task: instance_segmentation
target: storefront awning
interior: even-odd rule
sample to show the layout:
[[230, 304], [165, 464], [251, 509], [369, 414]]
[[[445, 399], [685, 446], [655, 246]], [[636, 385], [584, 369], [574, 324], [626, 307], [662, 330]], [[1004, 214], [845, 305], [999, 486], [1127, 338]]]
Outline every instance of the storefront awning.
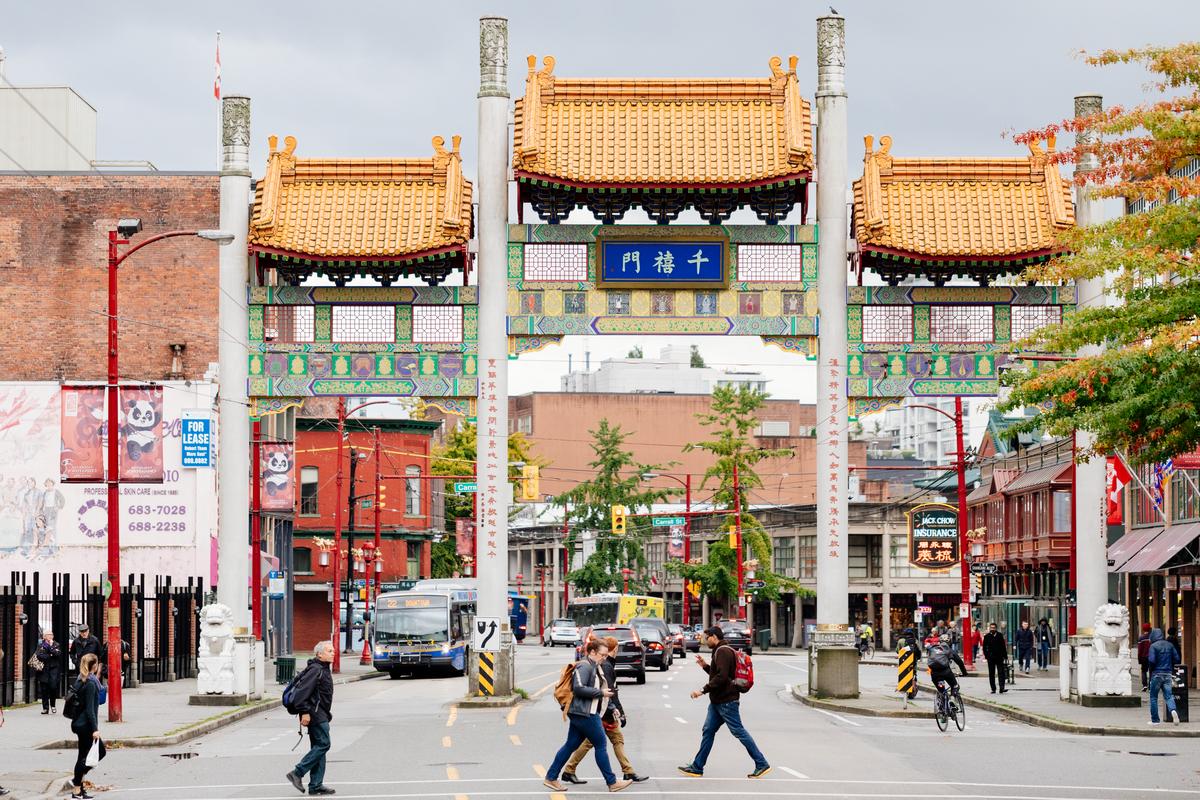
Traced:
[[1117, 571], [1128, 573], [1146, 572], [1159, 570], [1173, 558], [1177, 553], [1191, 545], [1200, 534], [1200, 522], [1169, 527], [1143, 547]]
[[1109, 571], [1120, 571], [1125, 564], [1136, 555], [1149, 543], [1164, 531], [1164, 527], [1150, 527], [1145, 528], [1129, 530], [1116, 541], [1108, 547], [1108, 559], [1110, 563]]
[[1048, 486], [1053, 483], [1060, 482], [1065, 483], [1069, 481], [1068, 475], [1072, 465], [1062, 463], [1023, 472], [1003, 489], [1004, 494], [1010, 494]]

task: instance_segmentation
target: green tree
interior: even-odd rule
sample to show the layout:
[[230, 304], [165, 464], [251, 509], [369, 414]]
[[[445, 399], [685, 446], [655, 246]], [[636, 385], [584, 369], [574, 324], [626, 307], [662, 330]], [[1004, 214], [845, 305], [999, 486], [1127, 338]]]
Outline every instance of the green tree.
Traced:
[[[750, 492], [763, 486], [755, 467], [764, 460], [791, 457], [795, 454], [790, 449], [772, 449], [755, 446], [751, 435], [759, 423], [757, 413], [764, 405], [767, 395], [744, 386], [724, 386], [714, 390], [709, 410], [697, 414], [697, 418], [711, 433], [710, 439], [685, 445], [684, 451], [702, 450], [712, 455], [715, 461], [706, 471], [701, 483], [702, 489], [711, 481], [717, 483], [712, 502], [730, 509], [721, 526], [724, 532], [735, 527], [736, 507], [740, 509], [744, 561], [757, 561], [756, 577], [765, 582], [765, 587], [757, 592], [758, 599], [777, 600], [783, 590], [808, 594], [797, 582], [773, 572], [771, 537], [756, 517], [749, 512]], [[689, 580], [701, 582], [701, 591], [708, 596], [736, 601], [736, 554], [724, 536], [710, 545], [707, 563], [696, 559], [689, 563], [675, 561], [667, 563], [667, 569]], [[733, 490], [735, 466], [737, 473], [737, 491]]]
[[1013, 390], [1001, 408], [1034, 407], [1041, 413], [1019, 426], [1022, 430], [1042, 429], [1059, 436], [1086, 429], [1097, 437], [1088, 456], [1120, 450], [1136, 463], [1160, 461], [1200, 445], [1200, 280], [1200, 260], [1193, 257], [1200, 239], [1200, 179], [1178, 169], [1200, 151], [1200, 43], [1103, 52], [1086, 58], [1093, 66], [1132, 63], [1143, 65], [1152, 76], [1151, 95], [1134, 108], [1115, 107], [1017, 136], [1021, 142], [1053, 137], [1060, 131], [1097, 133], [1093, 140], [1078, 137], [1072, 149], [1049, 155], [1053, 163], [1084, 163], [1086, 169], [1075, 181], [1101, 196], [1179, 202], [1159, 204], [1148, 211], [1069, 231], [1061, 238], [1069, 253], [1027, 271], [1025, 279], [1054, 283], [1107, 277], [1109, 304], [1068, 314], [1062, 325], [1042, 328], [1026, 340], [1024, 346], [1055, 353], [1084, 353], [1076, 360], [1026, 365], [1004, 377]]
[[[444, 443], [433, 449], [430, 473], [435, 476], [461, 476], [465, 479], [473, 474], [476, 457], [476, 425], [467, 423], [449, 433]], [[456, 519], [472, 517], [473, 497], [469, 494], [460, 495], [452, 492], [449, 485], [445, 493], [445, 521], [447, 531], [454, 531]], [[508, 461], [545, 466], [548, 462], [533, 455], [531, 442], [521, 432], [514, 432], [508, 436]], [[521, 467], [509, 466], [508, 476], [511, 481], [521, 477]]]
[[644, 357], [642, 348], [640, 346], [636, 346], [628, 352], [626, 357], [630, 359], [641, 359]]
[[628, 516], [625, 536], [614, 536], [611, 531], [611, 510], [614, 505], [627, 506], [630, 515], [648, 512], [654, 503], [664, 501], [672, 495], [672, 490], [648, 487], [643, 476], [666, 466], [639, 464], [623, 445], [630, 434], [602, 419], [597, 429], [591, 431], [594, 460], [589, 463], [594, 475], [555, 499], [555, 503], [564, 504], [568, 507], [569, 530], [566, 541], [568, 552], [574, 552], [585, 531], [595, 538], [596, 549], [582, 567], [569, 573], [567, 577], [578, 593], [586, 594], [619, 588], [623, 582], [621, 570], [627, 568], [636, 571], [630, 583], [632, 590], [643, 591], [647, 588], [645, 546], [652, 528], [646, 517]]
[[462, 562], [457, 553], [457, 544], [455, 538], [451, 536], [434, 542], [431, 548], [431, 578], [451, 578], [460, 573], [462, 568]]
[[698, 345], [691, 345], [690, 352], [690, 368], [706, 368], [706, 363], [699, 350]]

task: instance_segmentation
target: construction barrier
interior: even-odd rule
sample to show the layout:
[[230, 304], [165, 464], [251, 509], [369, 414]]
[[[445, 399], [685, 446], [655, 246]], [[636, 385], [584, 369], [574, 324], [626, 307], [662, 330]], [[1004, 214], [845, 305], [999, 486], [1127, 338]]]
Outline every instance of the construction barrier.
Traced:
[[479, 673], [478, 677], [479, 693], [482, 696], [495, 696], [495, 654], [490, 652], [479, 652]]
[[905, 646], [898, 651], [898, 668], [897, 691], [905, 696], [905, 707], [908, 700], [916, 696], [917, 692], [916, 661], [916, 654], [912, 648]]

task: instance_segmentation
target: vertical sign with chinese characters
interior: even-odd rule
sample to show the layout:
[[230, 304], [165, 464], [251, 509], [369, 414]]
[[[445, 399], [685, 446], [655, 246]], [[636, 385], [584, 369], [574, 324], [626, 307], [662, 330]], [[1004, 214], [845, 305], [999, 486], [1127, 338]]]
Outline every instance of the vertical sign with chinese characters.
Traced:
[[960, 559], [958, 527], [958, 510], [953, 506], [940, 503], [929, 503], [913, 507], [908, 514], [909, 560], [912, 565], [927, 570], [947, 570], [959, 564]]

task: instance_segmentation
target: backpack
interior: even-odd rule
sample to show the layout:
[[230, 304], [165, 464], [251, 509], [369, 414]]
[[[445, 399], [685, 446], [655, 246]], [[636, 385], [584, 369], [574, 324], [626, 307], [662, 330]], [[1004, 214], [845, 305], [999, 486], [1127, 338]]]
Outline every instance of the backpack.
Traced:
[[62, 712], [63, 717], [72, 720], [76, 719], [82, 711], [82, 706], [78, 691], [80, 687], [80, 682], [77, 678], [69, 687], [65, 696]]
[[734, 676], [732, 683], [740, 693], [746, 693], [752, 689], [754, 682], [754, 671], [751, 657], [746, 652], [734, 649], [734, 652], [736, 661], [735, 665]]
[[290, 679], [283, 692], [281, 700], [283, 706], [288, 713], [294, 715], [299, 715], [303, 713], [302, 704], [309, 700], [314, 690], [317, 676], [317, 670], [306, 667]]
[[938, 645], [929, 648], [927, 652], [928, 665], [931, 669], [935, 668], [940, 669], [950, 669], [951, 664], [950, 651], [949, 647], [944, 645]]
[[1143, 664], [1148, 663], [1148, 659], [1151, 643], [1148, 637], [1147, 638], [1138, 640], [1138, 663]]
[[553, 691], [553, 695], [563, 712], [565, 718], [573, 696], [573, 688], [574, 674], [577, 662], [573, 662], [563, 667], [558, 680]]

